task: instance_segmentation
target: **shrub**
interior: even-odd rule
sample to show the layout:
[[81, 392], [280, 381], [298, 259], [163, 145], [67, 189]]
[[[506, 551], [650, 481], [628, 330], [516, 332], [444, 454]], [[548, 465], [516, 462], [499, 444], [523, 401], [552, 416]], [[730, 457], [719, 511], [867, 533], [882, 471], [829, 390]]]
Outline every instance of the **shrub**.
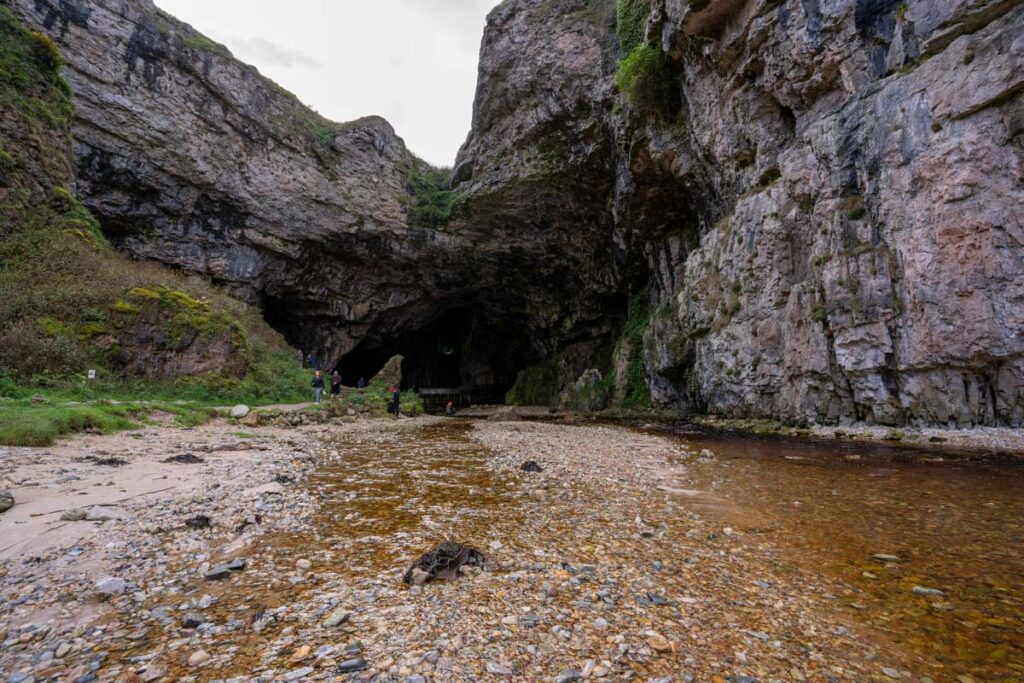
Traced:
[[649, 45], [642, 45], [633, 50], [627, 57], [620, 62], [615, 78], [615, 85], [635, 108], [643, 112], [664, 115], [668, 115], [672, 108], [674, 91], [671, 73], [665, 56], [661, 50]]
[[622, 55], [628, 55], [643, 42], [645, 36], [646, 24], [651, 9], [649, 0], [616, 0], [616, 30]]
[[414, 200], [414, 205], [412, 211], [413, 217], [428, 227], [438, 229], [448, 223], [458, 203], [458, 196], [450, 187], [452, 175], [451, 169], [440, 169], [431, 167], [423, 172], [413, 172], [410, 177], [410, 183]]
[[29, 38], [32, 44], [33, 54], [36, 60], [45, 68], [54, 72], [58, 71], [64, 63], [63, 57], [55, 43], [47, 36], [38, 32], [29, 32]]

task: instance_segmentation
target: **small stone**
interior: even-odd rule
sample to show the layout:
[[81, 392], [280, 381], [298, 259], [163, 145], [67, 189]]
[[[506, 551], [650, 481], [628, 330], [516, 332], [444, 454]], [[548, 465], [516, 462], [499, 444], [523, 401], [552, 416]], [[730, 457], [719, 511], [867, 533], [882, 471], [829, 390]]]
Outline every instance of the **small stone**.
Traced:
[[182, 627], [188, 629], [195, 629], [206, 622], [206, 617], [197, 612], [187, 612], [182, 619]]
[[656, 634], [649, 637], [647, 640], [649, 646], [656, 651], [662, 653], [671, 652], [675, 649], [673, 643], [660, 634]]
[[486, 667], [485, 666], [487, 672], [498, 676], [513, 676], [514, 672], [511, 666], [493, 662], [487, 662]]
[[228, 564], [221, 564], [213, 567], [203, 574], [205, 580], [211, 581], [224, 579], [230, 575], [231, 571]]
[[330, 613], [323, 623], [323, 627], [328, 628], [334, 628], [348, 621], [350, 617], [349, 612], [339, 607]]
[[293, 664], [301, 662], [310, 656], [311, 652], [311, 647], [307, 645], [303, 645], [294, 652], [290, 658], [290, 662]]
[[57, 647], [55, 651], [55, 656], [58, 658], [63, 658], [70, 652], [71, 648], [70, 644], [62, 641]]
[[417, 567], [411, 570], [410, 577], [410, 583], [415, 586], [421, 586], [426, 583], [430, 577], [430, 573]]
[[554, 683], [574, 683], [582, 680], [583, 676], [581, 671], [577, 669], [572, 668], [570, 669], [566, 669], [560, 672], [554, 679]]
[[892, 667], [887, 667], [882, 668], [882, 673], [886, 675], [887, 677], [895, 679], [900, 679], [901, 677], [900, 672]]
[[306, 571], [304, 570], [309, 570], [312, 566], [312, 562], [307, 559], [299, 559], [296, 563], [296, 567], [301, 570]]
[[60, 518], [61, 521], [72, 522], [83, 521], [87, 518], [88, 514], [86, 510], [78, 508], [72, 508], [63, 513]]
[[125, 580], [115, 577], [107, 577], [98, 581], [95, 585], [96, 589], [102, 594], [110, 596], [118, 596], [124, 594], [127, 589], [127, 585]]
[[898, 562], [902, 559], [900, 557], [892, 554], [877, 553], [877, 554], [872, 555], [872, 558], [878, 560], [886, 562]]
[[249, 414], [250, 410], [248, 406], [243, 404], [240, 404], [233, 407], [230, 411], [230, 417], [237, 419], [240, 419], [245, 417]]
[[520, 469], [523, 471], [533, 473], [538, 473], [542, 472], [542, 468], [537, 462], [532, 460], [528, 460], [522, 464]]
[[359, 671], [366, 669], [368, 665], [365, 659], [360, 657], [343, 661], [339, 666], [338, 671], [341, 673], [347, 673]]
[[200, 650], [195, 652], [188, 658], [187, 662], [189, 667], [199, 667], [209, 662], [212, 658], [210, 654], [204, 650]]
[[244, 570], [247, 565], [247, 560], [244, 558], [235, 558], [228, 563], [227, 567], [229, 571], [240, 571]]
[[303, 678], [314, 672], [314, 668], [310, 666], [306, 666], [289, 672], [283, 675], [282, 679], [285, 681], [295, 681]]
[[913, 593], [921, 595], [934, 595], [938, 596], [945, 595], [943, 591], [933, 588], [918, 585], [914, 585], [912, 589]]

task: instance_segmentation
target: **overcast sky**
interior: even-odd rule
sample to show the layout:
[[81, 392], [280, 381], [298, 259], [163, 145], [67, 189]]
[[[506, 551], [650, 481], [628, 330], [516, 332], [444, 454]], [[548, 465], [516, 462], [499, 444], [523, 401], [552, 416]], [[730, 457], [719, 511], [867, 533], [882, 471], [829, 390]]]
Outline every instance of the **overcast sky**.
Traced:
[[158, 6], [229, 48], [236, 57], [251, 64], [326, 117], [342, 122], [374, 113], [388, 119], [413, 152], [435, 165], [450, 165], [469, 131], [480, 43], [486, 15], [499, 1], [493, 0], [155, 0]]

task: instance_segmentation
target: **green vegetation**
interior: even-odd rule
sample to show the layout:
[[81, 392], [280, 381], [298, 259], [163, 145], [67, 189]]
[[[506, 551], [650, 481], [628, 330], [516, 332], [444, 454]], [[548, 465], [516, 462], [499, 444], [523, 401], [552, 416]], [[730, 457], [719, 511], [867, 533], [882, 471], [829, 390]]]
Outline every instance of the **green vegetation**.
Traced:
[[[346, 416], [349, 409], [359, 412], [365, 411], [377, 417], [387, 416], [387, 406], [391, 398], [386, 387], [381, 384], [371, 383], [365, 390], [353, 392], [346, 396], [327, 399], [317, 407], [331, 417]], [[402, 415], [412, 417], [423, 414], [425, 410], [423, 402], [418, 393], [411, 391], [401, 391], [400, 396], [400, 408]]]
[[68, 86], [58, 74], [63, 61], [55, 44], [45, 35], [25, 30], [7, 7], [0, 7], [0, 108], [19, 116], [36, 132], [43, 132], [47, 127], [62, 129], [69, 123], [73, 110]]
[[814, 307], [812, 311], [812, 319], [816, 322], [823, 323], [827, 321], [827, 310], [825, 306], [819, 304]]
[[0, 402], [0, 446], [50, 446], [58, 438], [72, 433], [89, 430], [107, 433], [138, 428], [151, 421], [151, 416], [161, 413], [174, 416], [174, 424], [181, 427], [190, 427], [203, 424], [213, 417], [215, 411], [210, 408], [191, 404], [162, 401], [147, 401], [119, 402], [105, 399], [87, 402], [69, 401], [69, 395], [63, 392], [45, 391], [26, 396], [24, 389], [14, 385], [0, 377], [0, 391], [5, 397]]
[[775, 167], [771, 167], [762, 173], [759, 179], [759, 186], [765, 188], [770, 186], [782, 178], [782, 174], [779, 168]]
[[505, 400], [509, 405], [550, 405], [554, 402], [558, 388], [559, 375], [557, 365], [553, 358], [549, 358], [524, 370], [520, 371], [512, 388], [507, 392]]
[[451, 189], [452, 169], [427, 167], [423, 172], [415, 171], [410, 175], [410, 183], [414, 200], [411, 210], [413, 217], [428, 227], [439, 229], [448, 223], [459, 203], [459, 195]]
[[634, 107], [643, 112], [666, 115], [669, 111], [673, 93], [672, 76], [665, 56], [659, 48], [648, 45], [640, 45], [620, 62], [615, 78], [615, 85], [627, 98]]
[[[0, 157], [0, 182], [7, 190], [0, 199], [0, 356], [0, 419], [11, 441], [43, 441], [70, 430], [92, 427], [103, 430], [127, 422], [132, 410], [95, 404], [102, 399], [137, 401], [142, 397], [170, 401], [185, 399], [207, 404], [278, 402], [305, 399], [308, 379], [282, 338], [265, 324], [257, 312], [197, 277], [188, 277], [157, 265], [131, 261], [113, 251], [90, 212], [67, 189], [72, 181], [69, 123], [73, 111], [69, 89], [59, 74], [60, 52], [47, 37], [24, 30], [7, 8], [0, 7], [0, 103], [8, 126]], [[181, 379], [143, 379], [125, 376], [122, 344], [137, 343], [130, 334], [137, 325], [150, 322], [165, 326], [167, 354], [182, 352], [192, 340], [221, 335], [230, 343], [231, 370]], [[185, 422], [192, 422], [198, 413], [189, 408], [167, 408]], [[18, 403], [37, 393], [48, 397], [45, 403]], [[96, 380], [85, 380], [88, 368], [97, 370]], [[53, 420], [52, 428], [32, 427]]]
[[650, 317], [645, 293], [639, 293], [630, 300], [628, 307], [628, 316], [616, 348], [616, 356], [623, 344], [629, 344], [628, 360], [626, 374], [625, 390], [619, 407], [626, 410], [646, 411], [651, 409], [652, 404], [643, 361], [643, 338], [650, 324]]
[[651, 9], [650, 0], [616, 0], [616, 28], [621, 55], [628, 55], [644, 41], [647, 21]]

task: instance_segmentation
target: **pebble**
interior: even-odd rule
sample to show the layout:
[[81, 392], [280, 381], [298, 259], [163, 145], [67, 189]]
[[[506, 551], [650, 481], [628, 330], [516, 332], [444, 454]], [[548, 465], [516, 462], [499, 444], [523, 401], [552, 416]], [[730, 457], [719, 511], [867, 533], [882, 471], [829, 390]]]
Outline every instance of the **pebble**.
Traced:
[[305, 677], [314, 672], [314, 668], [310, 666], [306, 666], [289, 672], [283, 676], [283, 681], [295, 681]]
[[323, 623], [324, 628], [335, 628], [348, 621], [350, 617], [349, 612], [339, 607], [330, 613]]
[[364, 670], [368, 665], [365, 659], [360, 657], [343, 661], [339, 666], [338, 671], [342, 673], [348, 673]]
[[73, 508], [65, 511], [60, 517], [60, 521], [73, 522], [82, 521], [86, 520], [88, 514], [86, 510], [78, 508]]
[[572, 668], [573, 669], [566, 669], [560, 672], [554, 679], [554, 683], [574, 683], [582, 680], [583, 676], [580, 670]]
[[499, 676], [510, 676], [514, 675], [514, 671], [511, 666], [494, 662], [487, 662], [485, 667], [487, 672]]
[[938, 589], [923, 586], [919, 585], [915, 585], [912, 589], [912, 593], [923, 595], [934, 595], [938, 596], [945, 595], [945, 593]]
[[110, 596], [118, 596], [124, 594], [127, 589], [127, 584], [123, 579], [115, 577], [106, 577], [96, 582], [95, 586], [96, 590], [105, 595]]
[[187, 663], [189, 667], [199, 667], [210, 661], [212, 657], [209, 653], [204, 650], [199, 650], [195, 652], [188, 658]]

